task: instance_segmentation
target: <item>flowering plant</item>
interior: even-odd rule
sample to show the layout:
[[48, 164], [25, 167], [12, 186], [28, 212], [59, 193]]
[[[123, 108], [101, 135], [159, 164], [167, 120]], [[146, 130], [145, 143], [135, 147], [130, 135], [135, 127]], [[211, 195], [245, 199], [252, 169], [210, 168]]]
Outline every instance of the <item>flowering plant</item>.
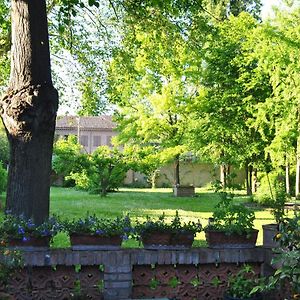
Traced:
[[47, 237], [51, 238], [58, 233], [61, 229], [61, 225], [57, 218], [58, 217], [53, 216], [41, 224], [39, 225], [35, 224], [32, 219], [27, 219], [23, 216], [15, 216], [10, 214], [6, 214], [0, 228], [0, 233], [3, 238], [7, 240], [12, 239], [19, 239], [25, 241], [29, 240], [32, 237]]
[[166, 222], [166, 218], [164, 213], [155, 220], [151, 219], [148, 215], [146, 218], [146, 221], [142, 222], [136, 221], [135, 230], [138, 240], [140, 236], [145, 236], [154, 232], [167, 232], [172, 234], [185, 233], [191, 233], [194, 235], [202, 230], [202, 226], [199, 220], [196, 222], [192, 222], [190, 221], [187, 223], [182, 222], [179, 216], [178, 211], [176, 211], [176, 216], [171, 220], [170, 224]]
[[71, 221], [65, 221], [64, 226], [64, 230], [70, 234], [83, 234], [105, 236], [114, 236], [116, 235], [123, 236], [123, 238], [127, 238], [132, 231], [130, 219], [128, 215], [122, 218], [118, 217], [114, 219], [103, 218], [99, 218], [94, 215], [92, 216], [88, 215], [85, 218], [81, 218], [76, 220], [74, 219]]

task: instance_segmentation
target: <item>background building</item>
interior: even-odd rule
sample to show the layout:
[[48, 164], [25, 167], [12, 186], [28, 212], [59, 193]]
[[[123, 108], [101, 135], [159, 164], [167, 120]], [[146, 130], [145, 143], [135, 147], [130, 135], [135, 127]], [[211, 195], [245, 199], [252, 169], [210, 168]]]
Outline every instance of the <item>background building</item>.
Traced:
[[[115, 131], [116, 125], [112, 120], [111, 116], [104, 115], [100, 116], [91, 116], [87, 117], [71, 116], [57, 116], [56, 129], [55, 133], [58, 138], [65, 138], [71, 135], [77, 136], [80, 143], [84, 148], [87, 153], [92, 153], [97, 147], [106, 145], [111, 147], [111, 141], [112, 137], [117, 135], [117, 132]], [[202, 187], [220, 179], [219, 174], [219, 167], [208, 163], [203, 163], [185, 162], [181, 164], [180, 177], [182, 185], [193, 185], [197, 187]], [[169, 187], [173, 185], [174, 172], [174, 168], [172, 164], [167, 164], [169, 165], [162, 166], [156, 179], [157, 187]], [[137, 173], [129, 170], [123, 184], [139, 186], [147, 185], [147, 179], [144, 174]], [[245, 176], [244, 171], [236, 169], [232, 171], [237, 174], [234, 183], [239, 184], [244, 184], [245, 180]]]
[[106, 145], [111, 146], [111, 138], [117, 134], [114, 130], [116, 126], [112, 120], [111, 116], [104, 115], [102, 116], [91, 116], [87, 117], [71, 116], [57, 116], [55, 135], [59, 138], [61, 137], [65, 138], [70, 135], [74, 135], [77, 136], [80, 143], [83, 146], [87, 153], [92, 153], [97, 147]]

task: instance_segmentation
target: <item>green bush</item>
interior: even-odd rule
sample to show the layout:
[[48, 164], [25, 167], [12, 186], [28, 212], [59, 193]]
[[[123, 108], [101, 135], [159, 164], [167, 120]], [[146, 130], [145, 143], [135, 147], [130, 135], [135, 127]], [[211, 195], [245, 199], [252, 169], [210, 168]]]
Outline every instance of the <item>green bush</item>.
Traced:
[[83, 154], [81, 155], [85, 157], [85, 163], [81, 165], [82, 169], [77, 171], [73, 171], [66, 177], [68, 180], [73, 179], [75, 182], [77, 188], [90, 191], [91, 193], [100, 194], [104, 196], [109, 192], [115, 190], [122, 185], [125, 177], [128, 170], [128, 166], [125, 161], [122, 153], [117, 149], [111, 149], [106, 146], [100, 146], [91, 155]]
[[[268, 174], [268, 177], [266, 173], [264, 173], [259, 179], [259, 184], [256, 192], [253, 199], [256, 202], [262, 205], [270, 206], [274, 206], [273, 205], [278, 193], [282, 194], [282, 189], [285, 189], [284, 181], [284, 177], [283, 176], [280, 172], [276, 171], [273, 171]], [[280, 185], [280, 189], [278, 189], [279, 185], [279, 183], [283, 183], [281, 184]]]
[[6, 190], [7, 184], [7, 172], [2, 165], [1, 161], [0, 163], [0, 193], [4, 192]]

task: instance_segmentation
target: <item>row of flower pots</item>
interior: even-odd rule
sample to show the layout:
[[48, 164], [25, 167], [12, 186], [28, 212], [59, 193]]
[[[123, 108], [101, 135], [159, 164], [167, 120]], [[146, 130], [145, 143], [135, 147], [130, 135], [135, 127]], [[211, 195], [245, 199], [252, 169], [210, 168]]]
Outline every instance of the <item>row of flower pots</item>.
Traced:
[[164, 214], [157, 219], [153, 219], [148, 217], [143, 221], [135, 220], [133, 227], [129, 216], [121, 217], [114, 219], [106, 219], [88, 215], [82, 219], [67, 221], [61, 221], [56, 217], [49, 218], [49, 220], [38, 226], [34, 224], [32, 220], [27, 220], [22, 217], [17, 217], [7, 214], [4, 219], [0, 228], [0, 236], [9, 246], [17, 248], [20, 247], [34, 248], [35, 250], [47, 248], [52, 239], [57, 233], [62, 231], [69, 234], [71, 245], [74, 250], [89, 250], [116, 249], [120, 248], [123, 239], [131, 237], [141, 241], [146, 249], [176, 249], [189, 248], [193, 245], [194, 238], [198, 232], [205, 231], [208, 246], [212, 248], [249, 248], [255, 246], [258, 231], [253, 228], [254, 212], [244, 206], [233, 204], [232, 199], [224, 197], [217, 206], [207, 226], [203, 229], [199, 220], [196, 222], [183, 222], [178, 213], [168, 222]]

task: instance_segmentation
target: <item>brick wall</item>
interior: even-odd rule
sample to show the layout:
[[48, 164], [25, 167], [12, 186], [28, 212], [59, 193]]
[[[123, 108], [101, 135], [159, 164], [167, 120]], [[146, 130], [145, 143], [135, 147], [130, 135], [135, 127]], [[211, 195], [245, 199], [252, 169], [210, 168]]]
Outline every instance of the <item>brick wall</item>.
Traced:
[[[8, 292], [17, 299], [103, 299], [108, 300], [153, 298], [186, 299], [207, 299], [214, 300], [221, 299], [226, 286], [228, 276], [237, 272], [242, 264], [247, 263], [252, 265], [257, 274], [264, 273], [271, 258], [271, 251], [260, 247], [250, 249], [237, 249], [217, 250], [205, 248], [193, 248], [189, 250], [159, 250], [127, 249], [108, 251], [75, 251], [64, 249], [35, 252], [24, 252], [25, 268], [21, 270], [16, 270], [8, 286]], [[86, 297], [74, 298], [79, 291]]]

